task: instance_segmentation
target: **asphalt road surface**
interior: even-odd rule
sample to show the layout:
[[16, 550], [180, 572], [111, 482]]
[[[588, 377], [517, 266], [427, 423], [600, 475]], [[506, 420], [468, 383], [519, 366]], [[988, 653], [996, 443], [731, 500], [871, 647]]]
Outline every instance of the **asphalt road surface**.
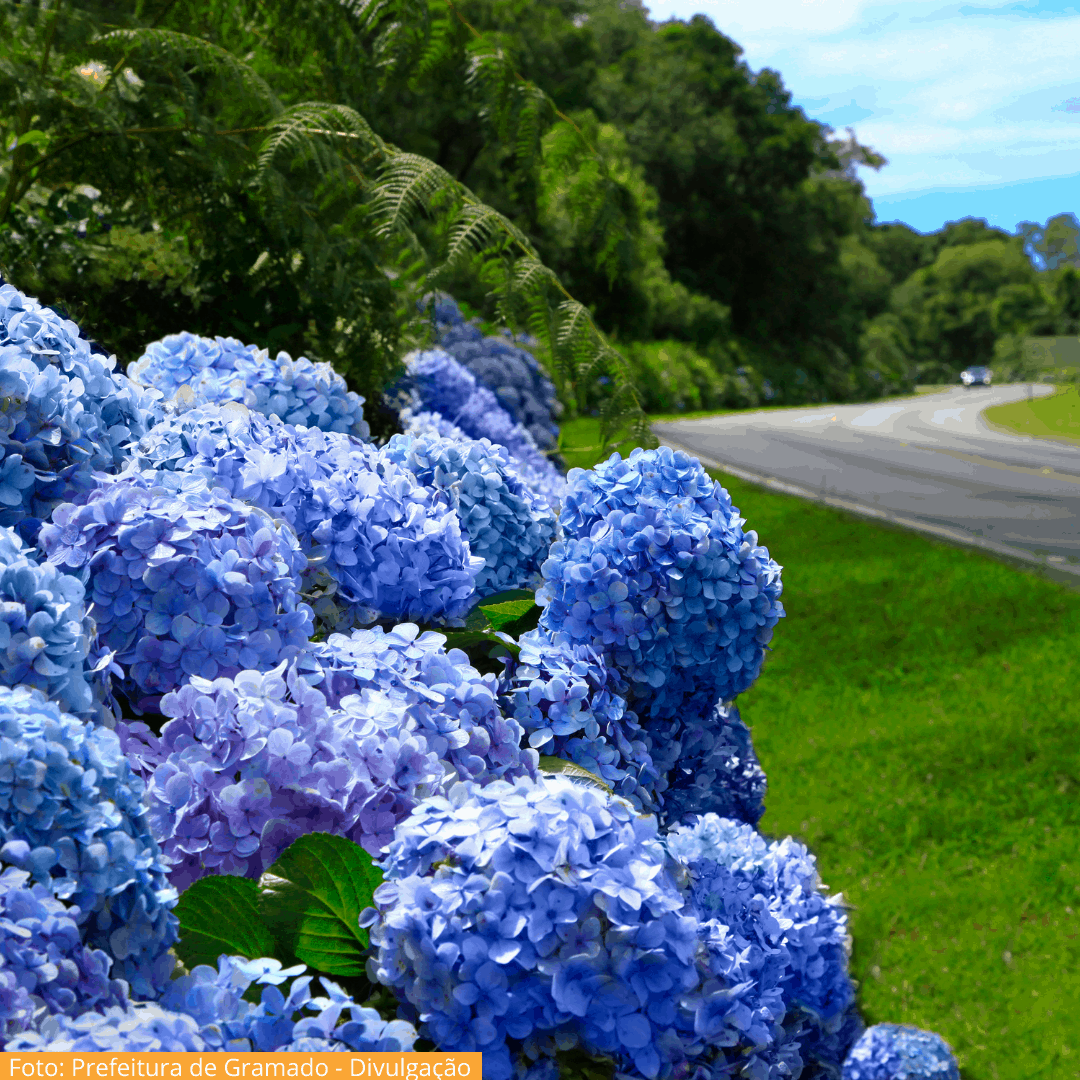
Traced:
[[[1001, 433], [990, 428], [979, 414], [988, 406], [1025, 399], [1030, 389], [1025, 385], [1006, 385], [989, 388], [959, 388], [912, 398], [887, 399], [865, 405], [823, 406], [778, 410], [654, 424], [653, 429], [661, 441], [758, 483], [1010, 557], [1080, 576], [1080, 447]], [[1050, 386], [1034, 386], [1036, 396], [1053, 392]]]

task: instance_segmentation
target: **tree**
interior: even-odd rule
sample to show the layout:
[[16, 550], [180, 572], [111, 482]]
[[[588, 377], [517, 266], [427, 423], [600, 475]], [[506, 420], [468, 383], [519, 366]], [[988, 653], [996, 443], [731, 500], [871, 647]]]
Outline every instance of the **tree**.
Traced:
[[1042, 300], [1033, 269], [1015, 237], [944, 246], [932, 264], [917, 271], [893, 293], [892, 307], [908, 337], [922, 378], [939, 378], [951, 381], [964, 366], [991, 363], [996, 339], [1001, 334], [1024, 324], [1024, 317], [1037, 313]]

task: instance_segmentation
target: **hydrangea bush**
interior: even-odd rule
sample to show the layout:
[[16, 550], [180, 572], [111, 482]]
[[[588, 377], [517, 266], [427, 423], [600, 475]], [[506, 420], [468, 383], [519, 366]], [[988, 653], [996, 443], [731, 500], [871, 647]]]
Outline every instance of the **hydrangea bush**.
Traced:
[[447, 492], [467, 534], [471, 553], [485, 562], [475, 581], [475, 593], [481, 597], [502, 591], [539, 585], [539, 568], [556, 534], [556, 519], [549, 505], [521, 480], [507, 449], [485, 440], [463, 440], [424, 435], [414, 438], [407, 436], [392, 436], [386, 451], [388, 458], [408, 468], [422, 485]]
[[137, 709], [155, 709], [161, 696], [196, 675], [209, 679], [255, 668], [266, 669], [299, 652], [313, 633], [313, 612], [300, 598], [300, 575], [306, 564], [294, 533], [260, 510], [232, 498], [198, 478], [177, 490], [153, 487], [133, 476], [102, 483], [80, 504], [61, 504], [41, 531], [40, 542], [51, 563], [83, 572], [94, 607], [99, 642], [113, 652], [125, 676], [120, 685]]
[[522, 346], [531, 343], [526, 336], [514, 337], [509, 330], [485, 337], [474, 321], [466, 321], [454, 299], [444, 293], [427, 299], [433, 305], [440, 347], [471, 373], [480, 384], [493, 392], [504, 409], [527, 430], [538, 447], [545, 452], [554, 449], [559, 434], [556, 419], [561, 410], [554, 385], [544, 373], [534, 356]]
[[115, 359], [95, 353], [76, 325], [7, 284], [0, 283], [0, 525], [17, 527], [23, 537], [32, 541], [40, 524], [58, 503], [92, 487], [94, 470], [115, 471], [123, 463], [129, 443], [143, 434], [159, 393], [142, 388], [115, 370]]
[[306, 563], [301, 571], [306, 592], [318, 588], [317, 614], [331, 627], [369, 623], [380, 617], [452, 620], [462, 617], [474, 601], [475, 579], [485, 566], [483, 557], [472, 553], [449, 492], [424, 484], [393, 455], [344, 434], [299, 429], [238, 406], [203, 405], [189, 410], [177, 408], [138, 443], [129, 469], [148, 482], [162, 481], [160, 473], [179, 473], [223, 488], [236, 498], [284, 519], [296, 535]]
[[289, 424], [354, 435], [366, 440], [370, 430], [363, 418], [364, 399], [346, 388], [345, 380], [326, 362], [314, 363], [303, 356], [295, 360], [283, 350], [272, 360], [267, 351], [226, 337], [207, 338], [185, 332], [170, 335], [149, 345], [141, 358], [129, 367], [128, 373], [135, 381], [158, 389], [167, 397], [173, 397], [186, 386], [197, 401], [208, 403], [240, 402], [264, 416], [276, 415]]
[[127, 981], [135, 997], [155, 997], [167, 981], [172, 965], [167, 952], [177, 939], [177, 923], [170, 910], [176, 898], [147, 815], [143, 784], [124, 755], [117, 735], [103, 726], [94, 726], [67, 714], [31, 687], [0, 688], [0, 861], [25, 871], [57, 898], [70, 903], [85, 945], [106, 951], [114, 960], [113, 975]]
[[[360, 400], [329, 367], [224, 339], [175, 334], [149, 346], [128, 380], [67, 321], [9, 286], [0, 287], [0, 1037], [15, 1050], [410, 1050], [423, 1037], [444, 1050], [482, 1050], [487, 1080], [556, 1080], [598, 1067], [649, 1080], [957, 1077], [950, 1051], [935, 1035], [883, 1024], [860, 1036], [842, 898], [828, 896], [805, 846], [758, 834], [766, 783], [736, 701], [758, 676], [782, 607], [780, 569], [700, 463], [667, 449], [639, 451], [563, 477], [550, 457], [555, 399], [535, 360], [511, 338], [484, 338], [445, 297], [435, 303], [443, 347], [407, 357], [399, 435], [383, 447], [369, 443]], [[379, 991], [314, 970], [283, 956], [222, 955], [186, 970], [176, 894], [247, 896], [258, 920], [259, 877], [317, 848], [351, 860], [369, 883], [367, 972]]]

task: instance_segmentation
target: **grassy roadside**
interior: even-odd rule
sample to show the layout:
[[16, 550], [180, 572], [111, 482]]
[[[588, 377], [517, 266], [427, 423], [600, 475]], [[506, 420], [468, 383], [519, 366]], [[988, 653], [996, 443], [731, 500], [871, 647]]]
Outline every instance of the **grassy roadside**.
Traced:
[[762, 677], [741, 703], [770, 782], [764, 831], [803, 838], [817, 855], [824, 880], [852, 904], [853, 971], [868, 1020], [908, 1022], [940, 1032], [956, 1050], [966, 1080], [1064, 1080], [1080, 1076], [1080, 1039], [1074, 1017], [1080, 992], [1080, 754], [1074, 692], [1080, 670], [1080, 595], [986, 558], [717, 475], [784, 569], [786, 619], [781, 623]]
[[1067, 442], [1073, 444], [1080, 443], [1080, 395], [1077, 385], [1073, 384], [1061, 388], [1051, 396], [988, 408], [983, 414], [984, 418], [991, 426], [1016, 434]]

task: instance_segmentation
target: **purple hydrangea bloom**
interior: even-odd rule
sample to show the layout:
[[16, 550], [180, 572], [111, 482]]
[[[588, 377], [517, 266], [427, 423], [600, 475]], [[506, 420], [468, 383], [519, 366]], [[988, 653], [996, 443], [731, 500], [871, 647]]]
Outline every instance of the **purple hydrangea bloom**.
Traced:
[[473, 779], [481, 783], [535, 774], [538, 755], [532, 750], [520, 748], [524, 733], [520, 722], [501, 711], [497, 698], [498, 685], [494, 675], [480, 675], [462, 650], [446, 648], [446, 637], [433, 631], [421, 634], [416, 624], [406, 623], [384, 632], [381, 628], [355, 629], [350, 635], [332, 634], [323, 642], [313, 642], [298, 663], [305, 678], [324, 693], [331, 708], [337, 708], [347, 696], [367, 691], [380, 693], [406, 712], [409, 725], [461, 779]]
[[473, 439], [486, 438], [494, 444], [504, 446], [518, 463], [521, 476], [553, 505], [557, 503], [565, 483], [554, 465], [537, 446], [531, 434], [506, 411], [491, 390], [477, 382], [476, 377], [441, 348], [411, 354], [405, 358], [407, 381], [411, 402], [402, 418], [407, 425], [414, 414], [435, 413]]
[[625, 462], [617, 453], [593, 470], [572, 469], [560, 516], [564, 539], [555, 543], [542, 569], [545, 581], [536, 598], [545, 607], [540, 626], [551, 633], [564, 632], [576, 643], [592, 645], [629, 681], [629, 703], [643, 721], [669, 721], [691, 709], [705, 714], [719, 701], [729, 701], [750, 686], [758, 674], [775, 624], [782, 615], [780, 569], [752, 533], [743, 533], [743, 521], [720, 484], [710, 479], [697, 461], [663, 446], [655, 450], [636, 449]]
[[138, 709], [156, 709], [160, 696], [197, 675], [207, 678], [233, 675], [244, 669], [267, 669], [302, 650], [313, 630], [312, 610], [300, 601], [301, 573], [307, 565], [293, 532], [261, 510], [234, 499], [198, 478], [174, 492], [130, 476], [100, 484], [82, 505], [62, 504], [41, 532], [40, 542], [53, 564], [78, 569], [85, 577], [96, 617], [99, 643], [113, 652], [125, 675], [121, 688]]
[[137, 386], [115, 370], [115, 359], [94, 352], [75, 324], [6, 283], [0, 286], [0, 398], [5, 403], [0, 411], [0, 525], [16, 526], [27, 539], [33, 540], [38, 527], [56, 505], [92, 487], [94, 470], [114, 471], [122, 465], [128, 444], [146, 431], [145, 417], [160, 395]]
[[189, 387], [197, 401], [219, 403], [236, 401], [265, 416], [275, 415], [288, 424], [348, 434], [366, 440], [370, 430], [363, 418], [363, 398], [347, 389], [345, 381], [327, 362], [314, 363], [303, 356], [295, 360], [282, 350], [273, 361], [267, 351], [226, 337], [207, 338], [185, 332], [170, 335], [147, 346], [143, 356], [129, 367], [129, 376], [143, 384], [154, 387], [170, 398], [183, 387]]
[[206, 873], [260, 876], [298, 836], [318, 830], [346, 836], [376, 854], [421, 798], [440, 789], [445, 773], [438, 755], [400, 704], [374, 692], [350, 695], [331, 711], [324, 696], [297, 675], [295, 665], [282, 665], [270, 672], [243, 671], [233, 679], [198, 679], [162, 698], [161, 709], [169, 719], [157, 736], [142, 724], [120, 725], [119, 732], [126, 754], [147, 779], [151, 827], [172, 867], [171, 880], [182, 889]]
[[572, 761], [603, 779], [616, 793], [628, 799], [641, 811], [656, 811], [660, 777], [635, 714], [627, 709], [624, 682], [592, 646], [573, 643], [565, 633], [552, 635], [536, 629], [520, 636], [520, 656], [508, 666], [499, 687], [506, 713], [515, 717], [528, 735], [528, 744], [541, 754]]
[[205, 405], [167, 417], [140, 442], [131, 466], [145, 476], [157, 476], [165, 469], [198, 478], [285, 520], [296, 533], [308, 562], [303, 582], [323, 626], [368, 624], [378, 617], [454, 620], [464, 615], [474, 600], [475, 580], [485, 563], [471, 552], [449, 494], [421, 484], [411, 472], [374, 447], [342, 434], [298, 429], [254, 414], [240, 406]]
[[14, 1035], [29, 1028], [37, 1007], [43, 1007], [50, 1014], [61, 1013], [72, 1016], [91, 1010], [101, 1011], [114, 1005], [125, 1006], [127, 1001], [125, 983], [110, 978], [111, 958], [102, 950], [85, 947], [76, 921], [82, 912], [57, 900], [47, 885], [29, 883], [30, 873], [9, 866], [0, 871], [0, 1049]]
[[476, 578], [475, 589], [480, 598], [505, 590], [536, 587], [540, 581], [539, 568], [556, 534], [556, 519], [549, 505], [520, 480], [508, 451], [484, 439], [459, 441], [427, 435], [415, 438], [398, 434], [390, 439], [385, 456], [409, 469], [421, 484], [448, 493], [468, 538], [471, 554], [484, 559], [484, 566]]
[[516, 1059], [536, 1060], [574, 1047], [616, 1058], [623, 1068], [651, 1078], [660, 1074], [662, 1041], [674, 1018], [678, 999], [694, 989], [698, 980], [693, 960], [698, 945], [696, 921], [682, 914], [683, 898], [666, 868], [654, 818], [639, 816], [628, 803], [561, 777], [477, 786], [466, 782], [451, 787], [448, 798], [428, 799], [399, 827], [384, 863], [387, 881], [376, 891], [377, 908], [362, 915], [377, 951], [369, 966], [369, 976], [392, 988], [419, 1023], [419, 1032], [445, 1050], [482, 1051], [487, 1078], [509, 1080]]
[[707, 814], [691, 825], [676, 827], [664, 838], [668, 851], [687, 871], [687, 909], [695, 916], [706, 953], [703, 989], [693, 1011], [693, 1034], [721, 1047], [735, 1046], [748, 1036], [751, 1045], [767, 1051], [762, 1068], [780, 1045], [796, 1040], [803, 1061], [834, 1075], [862, 1027], [854, 1008], [854, 987], [847, 972], [850, 941], [841, 896], [824, 896], [813, 856], [795, 840], [767, 841], [749, 825]]
[[538, 447], [545, 451], [554, 449], [559, 431], [555, 418], [561, 411], [554, 385], [547, 377], [533, 355], [521, 346], [532, 343], [526, 336], [515, 337], [506, 328], [498, 335], [484, 336], [474, 320], [466, 322], [454, 300], [445, 293], [425, 298], [425, 305], [434, 299], [434, 312], [439, 335], [439, 346], [476, 377], [479, 383], [493, 392], [504, 409], [529, 432]]
[[958, 1066], [949, 1047], [939, 1035], [907, 1025], [884, 1023], [872, 1026], [865, 1031], [855, 1044], [843, 1065], [843, 1080], [961, 1080]]
[[39, 564], [37, 551], [24, 545], [14, 530], [0, 527], [0, 684], [33, 686], [66, 711], [82, 717], [110, 718], [104, 703], [108, 695], [106, 682], [88, 656], [96, 634], [94, 623], [86, 613], [84, 584], [77, 578], [46, 562]]
[[0, 860], [24, 870], [56, 897], [69, 903], [85, 944], [92, 949], [104, 949], [114, 960], [113, 975], [128, 982], [135, 997], [155, 997], [167, 979], [172, 966], [168, 951], [177, 938], [176, 919], [171, 913], [177, 894], [168, 882], [158, 846], [152, 837], [144, 803], [144, 784], [125, 760], [117, 734], [61, 712], [58, 706], [28, 687], [0, 688]]

